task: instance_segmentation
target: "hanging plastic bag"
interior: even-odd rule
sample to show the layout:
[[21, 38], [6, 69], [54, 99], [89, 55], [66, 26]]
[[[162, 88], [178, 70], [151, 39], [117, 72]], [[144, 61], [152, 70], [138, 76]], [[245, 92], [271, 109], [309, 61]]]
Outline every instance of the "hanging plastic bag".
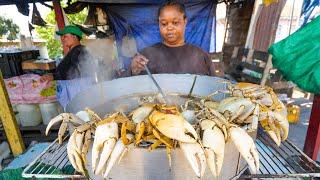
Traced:
[[121, 49], [122, 55], [126, 56], [127, 57], [133, 57], [137, 52], [137, 47], [135, 38], [133, 37], [133, 33], [130, 27], [131, 26], [128, 26], [127, 33], [122, 39], [121, 45]]
[[306, 91], [317, 94], [320, 94], [320, 16], [315, 19], [285, 39], [277, 43], [272, 45], [269, 49], [269, 53], [273, 55], [272, 63], [274, 67], [278, 69], [282, 74], [286, 80], [291, 81], [298, 85], [299, 88]]

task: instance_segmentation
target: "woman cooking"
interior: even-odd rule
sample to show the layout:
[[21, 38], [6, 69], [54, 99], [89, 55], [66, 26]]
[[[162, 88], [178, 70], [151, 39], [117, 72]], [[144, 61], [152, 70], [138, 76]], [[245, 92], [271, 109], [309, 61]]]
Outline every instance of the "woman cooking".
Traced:
[[130, 67], [126, 73], [127, 76], [134, 75], [147, 74], [143, 65], [147, 65], [152, 74], [169, 73], [185, 73], [207, 75], [213, 75], [213, 67], [208, 55], [208, 54], [198, 47], [185, 43], [185, 30], [187, 22], [186, 14], [184, 5], [180, 3], [170, 1], [161, 6], [158, 11], [158, 17], [160, 33], [163, 41], [154, 45], [143, 49], [140, 53], [133, 57]]

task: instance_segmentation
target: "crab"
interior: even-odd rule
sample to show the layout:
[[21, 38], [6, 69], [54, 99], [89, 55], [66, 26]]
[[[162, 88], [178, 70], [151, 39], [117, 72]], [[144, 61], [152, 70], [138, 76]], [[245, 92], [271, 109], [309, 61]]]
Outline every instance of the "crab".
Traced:
[[89, 123], [85, 123], [85, 124], [79, 126], [75, 128], [70, 137], [67, 144], [67, 154], [71, 164], [75, 169], [77, 171], [83, 173], [87, 178], [88, 174], [86, 169], [85, 169], [87, 161], [86, 156], [90, 147], [91, 141], [91, 133], [95, 130], [91, 129], [93, 128]]
[[[76, 114], [78, 115], [75, 115], [71, 113], [63, 113], [51, 119], [46, 128], [45, 134], [46, 136], [48, 135], [50, 130], [53, 125], [58, 123], [62, 121], [58, 133], [58, 140], [59, 144], [62, 144], [63, 140], [63, 137], [69, 126], [69, 131], [72, 132], [73, 132], [74, 128], [83, 124], [89, 119], [89, 122], [93, 123], [97, 121], [101, 120], [99, 116], [91, 110], [88, 108], [86, 108], [85, 111], [81, 111]], [[82, 118], [82, 119], [80, 118], [81, 116]]]
[[235, 123], [239, 124], [243, 124], [243, 123], [247, 124], [251, 124], [250, 129], [252, 131], [256, 130], [258, 125], [259, 118], [260, 108], [259, 104], [252, 102], [249, 98], [237, 97], [229, 97], [224, 99], [219, 103], [219, 104], [217, 108], [218, 111], [224, 115], [228, 122], [232, 122], [235, 121]]
[[204, 151], [202, 147], [198, 142], [194, 143], [189, 143], [179, 142], [179, 145], [183, 152], [190, 165], [198, 178], [199, 178], [203, 177], [206, 167], [206, 157]]
[[110, 122], [102, 121], [97, 124], [97, 128], [96, 128], [94, 141], [92, 147], [92, 167], [94, 174], [99, 175], [103, 175], [104, 170], [110, 155], [119, 137], [118, 132], [118, 124], [115, 122]]
[[[106, 180], [108, 176], [110, 172], [110, 171], [117, 160], [119, 162], [126, 152], [127, 150], [128, 152], [128, 146], [124, 145], [121, 139], [119, 139], [116, 143], [112, 152], [110, 156], [106, 165], [106, 167], [103, 175]], [[130, 134], [126, 134], [127, 138], [131, 141], [134, 137], [134, 135]]]
[[63, 136], [65, 133], [68, 127], [68, 123], [69, 124], [73, 126], [78, 126], [84, 123], [84, 121], [80, 119], [80, 118], [75, 115], [71, 113], [63, 113], [57, 116], [52, 119], [51, 119], [46, 128], [45, 134], [46, 136], [48, 135], [50, 130], [53, 125], [57, 123], [62, 121], [61, 125], [58, 132], [58, 140], [59, 144], [62, 144], [63, 140]]
[[[221, 127], [221, 123], [226, 128], [227, 132], [227, 141], [230, 139], [235, 145], [243, 158], [246, 160], [252, 173], [256, 173], [258, 171], [259, 167], [259, 158], [258, 153], [253, 140], [247, 133], [245, 130], [236, 125], [229, 122], [228, 121], [221, 113], [214, 109], [209, 108], [208, 110], [211, 114], [213, 117], [209, 119], [211, 120], [215, 123], [213, 124], [218, 126], [215, 127]], [[212, 125], [208, 124], [210, 125], [203, 125], [201, 126], [206, 128], [211, 126], [212, 128]], [[217, 173], [217, 172], [217, 170], [212, 172], [215, 177]], [[221, 140], [221, 136], [219, 139], [219, 144]], [[221, 135], [220, 131], [219, 133], [219, 137]], [[214, 148], [212, 150], [218, 151]], [[225, 136], [225, 133], [221, 133], [224, 134]], [[219, 165], [221, 164], [216, 164]]]
[[224, 156], [225, 142], [224, 135], [220, 128], [215, 125], [217, 124], [213, 121], [207, 119], [200, 122], [200, 126], [202, 131], [202, 142], [207, 161], [207, 163], [211, 172], [215, 179], [217, 179], [220, 174], [222, 167]]
[[144, 131], [146, 127], [146, 120], [147, 120], [149, 115], [154, 108], [155, 105], [149, 104], [144, 104], [130, 113], [129, 117], [131, 116], [132, 121], [136, 124], [135, 133], [135, 139], [136, 143], [134, 144], [138, 145], [141, 141]]
[[272, 110], [280, 108], [282, 108], [280, 103], [282, 102], [279, 100], [271, 87], [250, 83], [245, 82], [241, 82], [234, 85], [229, 83], [228, 82], [228, 86], [229, 92], [232, 96], [249, 98], [254, 101], [260, 104], [262, 104], [268, 107]]
[[[149, 119], [150, 122], [154, 128], [153, 133], [158, 140], [162, 143], [166, 145], [169, 161], [171, 160], [170, 156], [170, 152], [173, 146], [173, 142], [171, 139], [178, 141], [179, 145], [188, 161], [195, 173], [199, 178], [203, 176], [205, 170], [206, 164], [205, 154], [203, 149], [199, 138], [195, 130], [190, 123], [188, 123], [184, 117], [178, 111], [177, 107], [171, 106], [172, 107], [164, 106], [159, 106], [150, 114]], [[172, 164], [169, 162], [169, 167]]]
[[163, 110], [166, 112], [157, 111], [159, 110], [155, 110], [149, 115], [149, 120], [153, 126], [153, 127], [166, 136], [172, 139], [176, 140], [180, 142], [191, 143], [195, 143], [199, 139], [197, 134], [195, 130], [192, 126], [192, 125], [187, 122], [180, 114], [176, 114], [176, 113], [172, 114], [167, 110]]
[[221, 108], [226, 106], [224, 105], [229, 103], [228, 108], [233, 107], [234, 114], [245, 111], [241, 106], [237, 105], [237, 103], [231, 103], [232, 107], [230, 104], [230, 99], [236, 99], [240, 97], [250, 99], [255, 106], [254, 112], [252, 116], [247, 117], [245, 121], [241, 121], [247, 116], [239, 116], [236, 118], [242, 122], [251, 122], [251, 129], [256, 129], [258, 124], [257, 122], [257, 118], [263, 128], [279, 147], [281, 142], [287, 139], [289, 131], [289, 124], [287, 118], [287, 110], [284, 104], [279, 100], [277, 96], [271, 88], [267, 86], [263, 86], [255, 84], [249, 83], [239, 83], [237, 84], [228, 86], [230, 94], [237, 97], [232, 97], [228, 100], [224, 100], [220, 103], [220, 108], [218, 108], [220, 112], [225, 109]]
[[286, 113], [282, 112], [274, 111], [272, 111], [265, 107], [263, 107], [262, 110], [263, 111], [259, 119], [260, 123], [263, 128], [268, 134], [271, 138], [276, 144], [278, 146], [280, 146], [281, 142], [287, 139], [289, 132], [289, 122], [288, 122]]

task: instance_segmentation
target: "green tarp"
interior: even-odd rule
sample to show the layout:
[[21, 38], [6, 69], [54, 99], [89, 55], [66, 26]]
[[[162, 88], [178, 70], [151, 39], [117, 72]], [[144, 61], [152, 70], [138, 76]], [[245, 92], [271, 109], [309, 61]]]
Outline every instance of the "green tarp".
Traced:
[[[62, 170], [58, 169], [53, 166], [43, 164], [39, 164], [35, 163], [31, 168], [34, 172], [38, 172], [38, 174], [73, 174], [74, 170], [72, 166], [70, 165], [65, 166]], [[22, 177], [22, 173], [24, 168], [19, 168], [15, 169], [8, 169], [0, 171], [0, 180], [32, 180], [32, 178], [24, 178]], [[30, 172], [26, 172], [29, 173], [30, 175]]]
[[294, 82], [297, 86], [303, 90], [316, 94], [320, 94], [320, 16], [315, 19], [285, 39], [279, 42], [272, 45], [269, 49], [269, 53], [273, 55], [272, 63], [274, 67], [278, 69], [282, 74], [286, 80]]

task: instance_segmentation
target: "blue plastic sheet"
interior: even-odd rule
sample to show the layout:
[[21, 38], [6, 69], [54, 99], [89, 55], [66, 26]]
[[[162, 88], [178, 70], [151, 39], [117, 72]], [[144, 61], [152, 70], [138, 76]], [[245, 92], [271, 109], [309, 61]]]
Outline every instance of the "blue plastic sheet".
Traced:
[[64, 111], [67, 105], [72, 99], [74, 97], [80, 92], [85, 90], [89, 88], [96, 83], [94, 81], [92, 78], [80, 78], [82, 79], [64, 80], [58, 80], [57, 83], [57, 99], [60, 104], [63, 107]]
[[320, 6], [320, 0], [304, 0], [302, 9], [301, 14], [303, 22], [302, 25], [304, 25], [312, 19], [310, 18], [314, 18], [316, 17], [311, 17], [311, 15], [316, 7], [319, 6]]
[[[120, 49], [122, 42], [124, 36], [134, 37], [137, 45], [137, 49], [139, 50], [152, 45], [161, 41], [158, 24], [158, 16], [157, 18], [158, 9], [162, 0], [155, 3], [127, 4], [109, 4], [105, 6], [105, 8], [114, 30], [120, 57], [122, 57]], [[216, 6], [215, 1], [201, 1], [195, 2], [194, 0], [185, 2], [187, 19], [188, 21], [185, 34], [186, 42], [197, 46], [208, 52], [210, 50], [210, 43], [214, 45], [214, 46], [211, 50], [215, 50], [215, 44], [216, 43], [211, 43], [211, 39], [215, 42], [215, 38], [211, 38], [211, 34], [215, 32], [215, 14]], [[127, 58], [124, 62], [126, 68], [130, 63]]]

